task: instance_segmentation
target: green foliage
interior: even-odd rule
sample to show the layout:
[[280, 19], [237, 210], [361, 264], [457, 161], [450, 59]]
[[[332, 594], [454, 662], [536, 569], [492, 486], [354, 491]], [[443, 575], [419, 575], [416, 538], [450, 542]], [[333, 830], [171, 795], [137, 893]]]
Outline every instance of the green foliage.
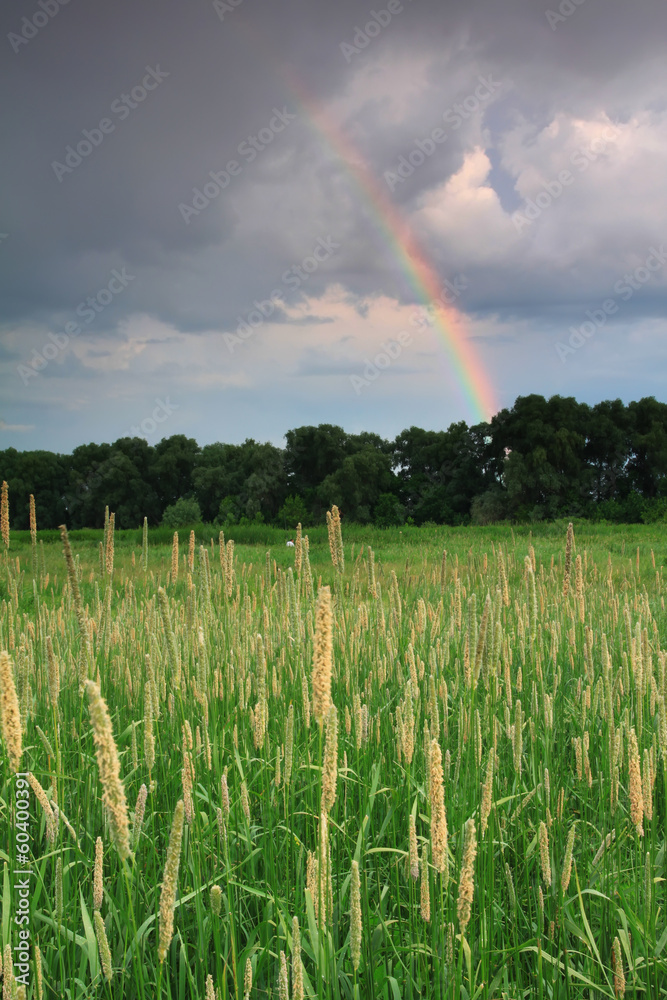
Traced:
[[305, 502], [299, 494], [293, 495], [289, 494], [278, 513], [277, 521], [279, 525], [283, 525], [290, 529], [295, 529], [297, 524], [300, 523], [305, 526], [309, 521], [309, 515]]
[[376, 526], [383, 528], [399, 526], [405, 523], [405, 509], [396, 496], [390, 493], [383, 493], [380, 496], [374, 510], [374, 522]]
[[196, 524], [201, 521], [201, 511], [198, 502], [193, 498], [181, 497], [175, 503], [167, 507], [163, 514], [162, 523], [165, 527], [174, 528], [184, 527]]
[[642, 512], [642, 521], [647, 524], [653, 524], [657, 522], [663, 522], [667, 521], [667, 497], [656, 497], [652, 502], [646, 503]]
[[235, 524], [239, 521], [241, 507], [235, 496], [227, 495], [221, 500], [217, 520], [221, 525], [230, 526]]
[[41, 529], [103, 527], [105, 504], [115, 513], [117, 529], [135, 528], [147, 517], [150, 525], [160, 524], [165, 510], [183, 496], [197, 499], [204, 523], [225, 525], [267, 523], [287, 525], [320, 523], [334, 502], [347, 523], [371, 524], [382, 494], [394, 494], [404, 507], [406, 519], [420, 526], [428, 521], [455, 526], [506, 519], [518, 523], [578, 517], [634, 523], [663, 516], [658, 502], [667, 496], [667, 405], [649, 397], [626, 405], [620, 400], [607, 400], [590, 407], [569, 397], [532, 395], [518, 398], [486, 423], [470, 426], [461, 420], [444, 429], [426, 431], [412, 425], [391, 441], [373, 433], [350, 434], [337, 425], [304, 426], [286, 431], [284, 448], [250, 439], [234, 446], [218, 442], [200, 448], [194, 440], [178, 434], [150, 446], [144, 438], [122, 438], [113, 443], [77, 446], [69, 457], [43, 451], [19, 452], [12, 447], [0, 453], [0, 477], [9, 483], [11, 529], [27, 529], [30, 492], [35, 495], [38, 524]]
[[489, 525], [498, 523], [506, 518], [508, 505], [506, 495], [503, 490], [496, 486], [491, 488], [473, 499], [471, 507], [471, 524], [476, 525]]
[[[618, 527], [575, 520], [575, 553], [582, 556], [581, 598], [573, 575], [569, 598], [563, 598], [566, 519], [522, 529], [506, 523], [491, 527], [344, 525], [345, 572], [333, 571], [325, 524], [309, 529], [312, 574], [333, 589], [333, 702], [338, 709], [337, 792], [329, 817], [332, 917], [319, 923], [306, 884], [307, 852], [317, 850], [325, 735], [305, 713], [302, 683], [312, 692], [314, 601], [284, 544], [284, 530], [264, 524], [234, 525], [224, 537], [236, 541], [230, 597], [217, 554], [218, 528], [196, 526], [196, 572], [169, 582], [172, 530], [150, 528], [148, 573], [139, 564], [141, 528], [117, 531], [114, 579], [101, 577], [96, 549], [102, 531], [71, 532], [83, 606], [92, 623], [90, 675], [102, 678], [132, 824], [140, 787], [149, 789], [142, 828], [129, 863], [121, 865], [110, 838], [90, 720], [76, 677], [82, 640], [59, 544], [46, 545], [46, 577], [32, 578], [30, 534], [13, 531], [8, 559], [0, 552], [0, 599], [17, 602], [17, 610], [0, 618], [0, 648], [8, 648], [10, 619], [24, 734], [21, 768], [34, 774], [59, 810], [55, 839], [48, 841], [43, 808], [31, 792], [28, 829], [31, 870], [30, 927], [39, 937], [46, 995], [85, 1000], [155, 1000], [205, 997], [208, 974], [221, 997], [242, 998], [246, 959], [253, 969], [253, 996], [276, 997], [281, 950], [293, 957], [292, 919], [299, 920], [306, 996], [329, 1000], [433, 998], [615, 1000], [612, 942], [619, 938], [628, 997], [667, 998], [665, 745], [661, 719], [667, 620], [663, 607], [666, 548], [662, 522]], [[426, 870], [432, 912], [427, 922], [420, 913], [420, 883], [409, 874], [410, 817], [414, 822], [420, 856], [431, 839], [427, 727], [443, 753], [449, 882], [430, 865]], [[174, 913], [174, 934], [162, 966], [157, 962], [160, 900], [171, 821], [183, 787], [187, 727], [192, 731], [193, 811], [185, 826]], [[3, 748], [0, 758], [0, 795], [7, 866], [1, 895], [5, 944], [16, 945], [16, 783]], [[104, 843], [103, 918], [114, 976], [104, 982], [93, 920], [93, 862], [96, 837]], [[477, 830], [470, 922], [460, 937], [458, 901], [465, 825], [472, 819]], [[629, 730], [635, 730], [652, 809], [644, 811], [640, 836], [630, 812]], [[350, 941], [351, 861], [360, 865], [361, 961], [354, 969]], [[46, 664], [34, 623], [52, 637], [61, 672], [57, 705], [50, 701]], [[157, 613], [157, 587], [164, 586], [182, 675], [179, 686], [167, 658], [164, 621]], [[643, 686], [634, 681], [632, 651], [645, 630], [649, 641]], [[291, 781], [284, 786], [287, 717], [293, 713]], [[266, 698], [266, 737], [257, 744], [255, 718], [261, 690]], [[486, 831], [482, 831], [482, 787], [494, 763]], [[357, 739], [356, 699], [365, 707], [369, 728]], [[55, 915], [57, 866], [62, 866], [62, 919]], [[573, 740], [585, 742], [587, 764], [579, 775]], [[147, 732], [155, 739], [155, 761], [150, 772], [144, 750]], [[209, 549], [209, 580], [199, 571], [199, 544]], [[157, 719], [146, 697], [148, 679], [156, 684]], [[525, 559], [533, 546], [536, 574], [528, 580]], [[407, 719], [412, 721], [414, 746], [406, 758]], [[230, 812], [221, 821], [224, 773]], [[219, 915], [210, 903], [213, 885], [220, 886]], [[538, 836], [542, 823], [548, 832], [545, 861]], [[501, 551], [509, 601], [502, 602]], [[266, 655], [266, 673], [258, 652], [260, 632]], [[568, 848], [574, 862], [563, 886]], [[249, 820], [243, 808], [243, 785], [249, 798]], [[487, 593], [492, 608], [483, 627]]]

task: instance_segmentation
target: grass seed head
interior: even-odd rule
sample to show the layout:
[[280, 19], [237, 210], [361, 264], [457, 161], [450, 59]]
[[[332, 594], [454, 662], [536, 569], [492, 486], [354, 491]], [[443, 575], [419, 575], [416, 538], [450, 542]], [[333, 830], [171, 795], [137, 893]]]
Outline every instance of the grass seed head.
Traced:
[[192, 797], [194, 781], [194, 768], [189, 750], [185, 750], [183, 754], [183, 766], [181, 773], [184, 806], [185, 810], [185, 818], [188, 823], [192, 823], [194, 815], [194, 806]]
[[421, 867], [420, 902], [420, 911], [422, 919], [426, 922], [430, 921], [431, 912], [430, 903], [430, 894], [428, 864], [428, 843], [424, 842], [422, 846]]
[[2, 964], [3, 978], [3, 1000], [13, 1000], [13, 994], [16, 988], [16, 983], [13, 972], [13, 960], [11, 944], [8, 943], [4, 949], [4, 956]]
[[8, 486], [7, 482], [3, 480], [0, 492], [0, 533], [6, 549], [9, 547], [10, 536], [9, 513], [8, 490]]
[[247, 957], [246, 960], [244, 974], [244, 996], [248, 998], [252, 989], [253, 975], [250, 957]]
[[100, 961], [105, 979], [110, 982], [113, 974], [110, 950], [106, 933], [104, 922], [98, 909], [94, 913], [94, 923], [99, 952]]
[[551, 886], [552, 881], [550, 855], [549, 850], [548, 831], [545, 822], [541, 821], [539, 827], [538, 836], [539, 844], [540, 864], [543, 880], [547, 886]]
[[480, 812], [481, 826], [481, 836], [483, 837], [486, 831], [492, 803], [493, 783], [495, 756], [495, 752], [491, 750], [487, 763], [486, 776], [482, 789], [482, 796]]
[[617, 935], [614, 939], [612, 949], [612, 961], [613, 975], [614, 993], [617, 998], [624, 998], [626, 987], [626, 983], [623, 966], [622, 954], [620, 942]]
[[335, 705], [331, 704], [326, 723], [326, 734], [322, 778], [322, 790], [321, 811], [328, 813], [334, 805], [336, 797], [337, 773], [338, 731], [337, 711]]
[[279, 985], [279, 1000], [289, 1000], [289, 983], [286, 957], [285, 952], [281, 949], [280, 954]]
[[176, 805], [172, 823], [163, 878], [160, 901], [160, 923], [158, 949], [158, 958], [161, 964], [164, 960], [173, 936], [173, 928], [174, 910], [177, 886], [185, 812], [182, 798]]
[[63, 912], [63, 879], [62, 856], [58, 855], [56, 859], [55, 872], [55, 910], [56, 922], [59, 928], [62, 924]]
[[36, 988], [37, 1000], [43, 1000], [43, 981], [42, 958], [39, 946], [36, 943], [34, 948], [35, 962]]
[[107, 575], [111, 578], [113, 576], [114, 560], [114, 544], [115, 522], [115, 512], [110, 514], [107, 535], [107, 541], [105, 557], [105, 566]]
[[303, 1000], [304, 993], [303, 968], [301, 954], [300, 931], [298, 917], [294, 915], [292, 923], [292, 1000]]
[[643, 827], [644, 807], [642, 782], [638, 744], [635, 729], [631, 728], [628, 735], [628, 760], [630, 809], [631, 817], [638, 836], [642, 837], [644, 833]]
[[135, 848], [138, 844], [141, 833], [148, 791], [147, 787], [144, 782], [141, 786], [138, 793], [135, 808], [134, 819], [132, 833], [132, 843]]
[[220, 916], [222, 903], [222, 889], [218, 884], [211, 887], [210, 895], [211, 907], [212, 913], [216, 916]]
[[576, 820], [572, 825], [569, 832], [561, 877], [561, 883], [562, 891], [566, 892], [569, 886], [573, 859], [573, 852], [576, 830]]
[[354, 859], [351, 866], [350, 901], [350, 945], [352, 961], [355, 972], [359, 969], [361, 954], [362, 928], [359, 863]]
[[99, 773], [103, 789], [103, 799], [107, 812], [112, 838], [121, 860], [129, 859], [131, 852], [128, 813], [124, 787], [120, 775], [120, 763], [112, 729], [111, 721], [106, 703], [97, 684], [90, 679], [86, 684]]
[[100, 910], [103, 902], [103, 843], [101, 837], [98, 836], [96, 841], [95, 850], [94, 876], [93, 887], [93, 904], [94, 910]]
[[418, 848], [416, 830], [416, 823], [415, 816], [411, 813], [409, 817], [409, 853], [408, 855], [410, 875], [415, 882], [419, 877], [419, 867]]
[[22, 725], [18, 698], [14, 678], [11, 658], [6, 651], [1, 651], [0, 656], [0, 727], [7, 752], [11, 769], [15, 773], [19, 771], [22, 754]]
[[457, 904], [457, 914], [461, 935], [465, 936], [465, 931], [470, 920], [474, 890], [474, 865], [477, 848], [476, 832], [473, 818], [467, 820], [465, 827], [463, 857], [459, 884]]
[[250, 822], [251, 816], [249, 798], [246, 782], [244, 780], [241, 785], [241, 804], [244, 815], [247, 821]]
[[430, 772], [431, 854], [434, 867], [445, 876], [443, 882], [447, 883], [448, 871], [448, 835], [444, 799], [442, 756], [440, 746], [436, 740], [432, 740], [430, 756]]
[[179, 539], [178, 532], [175, 530], [172, 542], [171, 567], [170, 580], [172, 584], [176, 583], [178, 578], [179, 562]]
[[189, 537], [188, 560], [188, 568], [191, 574], [194, 570], [195, 542], [195, 533], [193, 529], [191, 529]]
[[517, 776], [521, 777], [522, 768], [523, 746], [523, 714], [521, 700], [517, 700], [515, 708], [515, 717], [513, 733], [513, 758], [514, 766]]
[[221, 782], [221, 798], [223, 815], [225, 819], [229, 816], [230, 808], [229, 793], [227, 777], [226, 771], [222, 773]]
[[57, 829], [57, 821], [51, 804], [43, 788], [36, 777], [30, 772], [28, 775], [28, 780], [34, 793], [42, 808], [45, 815], [46, 825], [46, 835], [47, 843], [51, 843], [55, 840]]
[[574, 540], [573, 524], [570, 522], [567, 529], [565, 560], [564, 573], [563, 596], [567, 597], [569, 590], [571, 566], [572, 555], [572, 551]]
[[317, 597], [315, 631], [313, 646], [312, 686], [313, 692], [313, 714], [321, 727], [328, 715], [331, 703], [332, 651], [332, 631], [333, 625], [331, 603], [331, 592], [329, 586], [319, 588]]
[[650, 750], [645, 749], [643, 756], [642, 781], [642, 791], [644, 818], [649, 822], [653, 819], [653, 779]]

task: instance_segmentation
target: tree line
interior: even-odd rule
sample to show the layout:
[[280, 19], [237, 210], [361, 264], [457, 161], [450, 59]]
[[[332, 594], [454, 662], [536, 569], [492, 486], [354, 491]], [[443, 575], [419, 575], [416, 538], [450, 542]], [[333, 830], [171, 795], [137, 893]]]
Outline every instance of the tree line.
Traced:
[[152, 446], [142, 437], [124, 437], [111, 444], [83, 444], [67, 455], [43, 451], [0, 450], [0, 478], [8, 481], [12, 529], [28, 528], [30, 493], [35, 495], [39, 527], [102, 527], [106, 505], [115, 512], [117, 527], [133, 528], [142, 523], [180, 525], [201, 521], [226, 525], [261, 521], [291, 529], [300, 521], [305, 525], [320, 523], [332, 504], [337, 504], [346, 520], [383, 526], [430, 522], [456, 525], [578, 517], [621, 522], [649, 521], [667, 518], [667, 405], [649, 396], [626, 405], [619, 399], [589, 405], [568, 397], [519, 396], [512, 407], [501, 410], [490, 422], [469, 426], [462, 420], [441, 431], [427, 431], [412, 425], [391, 441], [373, 433], [350, 434], [337, 425], [302, 426], [286, 432], [284, 448], [248, 439], [241, 444], [216, 443], [203, 446], [184, 435], [173, 435]]

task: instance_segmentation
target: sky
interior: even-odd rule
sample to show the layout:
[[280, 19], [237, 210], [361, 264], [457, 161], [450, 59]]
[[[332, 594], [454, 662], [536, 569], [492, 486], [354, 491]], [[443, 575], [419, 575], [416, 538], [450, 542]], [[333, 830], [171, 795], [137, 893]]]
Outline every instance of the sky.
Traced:
[[409, 425], [442, 430], [458, 420], [476, 424], [527, 393], [573, 396], [585, 402], [653, 396], [666, 402], [667, 338], [667, 95], [663, 81], [667, 10], [663, 0], [550, 0], [512, 0], [442, 4], [442, 0], [280, 0], [113, 0], [5, 0], [0, 17], [2, 132], [0, 211], [0, 448], [70, 450], [79, 444], [137, 435], [151, 442], [183, 433], [203, 444], [254, 439], [280, 445], [288, 428], [327, 422], [392, 438]]

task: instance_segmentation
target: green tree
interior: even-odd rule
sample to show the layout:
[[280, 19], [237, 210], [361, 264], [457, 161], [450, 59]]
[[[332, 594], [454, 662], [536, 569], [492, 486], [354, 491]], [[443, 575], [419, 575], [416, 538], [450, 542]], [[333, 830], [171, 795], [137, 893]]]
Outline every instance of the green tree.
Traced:
[[299, 494], [288, 496], [278, 512], [277, 523], [281, 526], [292, 529], [299, 523], [303, 525], [307, 524], [309, 519], [308, 511], [304, 501]]
[[105, 498], [104, 493], [104, 475], [103, 468], [112, 456], [113, 450], [111, 444], [90, 444], [78, 446], [66, 460], [66, 465], [68, 472], [68, 481], [64, 491], [63, 502], [67, 511], [67, 522], [70, 527], [102, 527], [104, 523]]
[[154, 446], [150, 468], [150, 476], [151, 484], [156, 493], [161, 511], [175, 503], [178, 498], [188, 495], [193, 489], [193, 472], [200, 449], [196, 441], [183, 435], [173, 435], [163, 439]]
[[197, 524], [201, 522], [201, 511], [198, 502], [193, 498], [180, 498], [173, 504], [168, 506], [163, 513], [162, 522], [163, 525], [170, 528], [178, 528], [185, 527]]
[[219, 524], [230, 526], [238, 523], [241, 513], [240, 505], [234, 496], [228, 495], [221, 500], [219, 508], [217, 520]]
[[192, 483], [195, 494], [201, 508], [204, 521], [208, 523], [213, 521], [219, 513], [222, 498], [229, 492], [229, 466], [234, 454], [232, 447], [221, 443], [214, 443], [203, 447], [197, 457], [192, 477]]
[[236, 517], [246, 517], [253, 521], [259, 513], [265, 521], [270, 521], [275, 518], [286, 494], [283, 452], [271, 443], [259, 443], [250, 438], [240, 445], [217, 444], [206, 446], [198, 456], [192, 479], [194, 490], [206, 520], [213, 520], [224, 498], [234, 497], [238, 508], [232, 514]]
[[405, 509], [395, 494], [389, 493], [383, 493], [380, 496], [374, 510], [374, 522], [377, 527], [390, 527], [399, 526], [405, 523]]
[[371, 512], [377, 503], [382, 493], [391, 492], [395, 482], [391, 467], [392, 463], [391, 456], [378, 451], [370, 446], [343, 459], [337, 470], [324, 478], [317, 490], [317, 496], [323, 506], [328, 509], [334, 503], [349, 520], [367, 524], [371, 519]]
[[627, 468], [630, 447], [629, 436], [630, 429], [628, 412], [620, 399], [609, 401], [603, 401], [591, 408], [587, 422], [586, 435], [585, 458], [591, 474], [591, 499], [597, 504], [617, 496], [627, 476]]
[[487, 490], [482, 494], [474, 498], [471, 505], [471, 523], [475, 525], [488, 525], [498, 523], [506, 518], [508, 509], [507, 494], [498, 485]]
[[321, 424], [317, 426], [303, 426], [287, 431], [284, 457], [287, 492], [302, 496], [313, 521], [318, 522], [324, 517], [326, 502], [321, 499], [319, 488], [327, 476], [336, 473], [348, 452], [349, 437], [341, 427], [328, 424]]
[[72, 527], [103, 526], [105, 505], [114, 511], [117, 528], [139, 527], [146, 515], [153, 524], [159, 523], [162, 507], [150, 481], [152, 450], [144, 438], [122, 438], [112, 445], [88, 446], [75, 450], [67, 489], [63, 498], [68, 512], [68, 522]]
[[67, 513], [63, 499], [68, 478], [66, 457], [46, 451], [30, 451], [22, 452], [10, 448], [0, 453], [0, 480], [5, 479], [8, 483], [10, 498], [10, 523], [13, 529], [24, 530], [29, 527], [29, 495], [34, 494], [39, 528], [55, 528], [66, 519]]
[[429, 521], [454, 524], [464, 523], [469, 517], [472, 500], [494, 482], [492, 457], [488, 444], [490, 428], [484, 423], [470, 429], [463, 421], [452, 425], [445, 431], [427, 431], [413, 426], [398, 435], [393, 445], [394, 465], [398, 472], [402, 496], [415, 523], [419, 524]]
[[535, 518], [582, 514], [590, 498], [592, 475], [585, 459], [586, 434], [590, 409], [586, 404], [579, 404], [574, 398], [555, 396], [548, 400], [538, 395], [517, 398], [511, 410], [503, 410], [493, 418], [490, 428], [493, 449], [500, 481], [507, 491], [510, 513], [521, 518]]
[[629, 478], [633, 488], [646, 498], [652, 498], [658, 495], [661, 480], [667, 475], [667, 404], [657, 402], [654, 397], [646, 397], [636, 402], [631, 402], [628, 406], [630, 449], [628, 465]]

